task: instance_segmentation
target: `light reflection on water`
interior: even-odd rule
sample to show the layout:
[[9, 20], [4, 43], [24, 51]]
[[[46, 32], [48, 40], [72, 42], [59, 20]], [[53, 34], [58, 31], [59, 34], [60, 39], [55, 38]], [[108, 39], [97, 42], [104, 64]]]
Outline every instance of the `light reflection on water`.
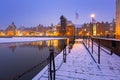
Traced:
[[[47, 63], [46, 59], [47, 59], [49, 55], [49, 52], [50, 42], [54, 47], [55, 52], [59, 52], [58, 53], [63, 49], [64, 45], [63, 46], [63, 41], [66, 41], [64, 40], [51, 40], [51, 43], [48, 39], [48, 41], [31, 42], [19, 43], [12, 43], [0, 44], [0, 80], [8, 80], [17, 79], [15, 78], [22, 74], [23, 74], [21, 78], [18, 80], [29, 80], [33, 78], [42, 68], [44, 68]], [[69, 41], [69, 39], [67, 39], [67, 44]]]

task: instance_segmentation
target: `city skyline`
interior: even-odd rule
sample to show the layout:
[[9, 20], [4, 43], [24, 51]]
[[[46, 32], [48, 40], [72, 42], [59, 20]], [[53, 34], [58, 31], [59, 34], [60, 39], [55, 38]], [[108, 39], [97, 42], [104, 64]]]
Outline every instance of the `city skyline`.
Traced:
[[[115, 18], [116, 15], [115, 0], [89, 0], [91, 1], [83, 0], [35, 0], [37, 1], [31, 0], [18, 0], [20, 1], [12, 0], [1, 0], [0, 3], [0, 29], [4, 29], [9, 26], [12, 22], [13, 20], [17, 27], [23, 26], [27, 27], [36, 26], [39, 24], [44, 24], [42, 25], [47, 26], [52, 24], [56, 25], [59, 21], [60, 23], [60, 16], [63, 15], [69, 20], [76, 24], [81, 24], [86, 23], [91, 21], [90, 14], [92, 13], [96, 14], [96, 16], [95, 18], [97, 21], [112, 22], [112, 19]], [[78, 16], [78, 18], [75, 17]]]

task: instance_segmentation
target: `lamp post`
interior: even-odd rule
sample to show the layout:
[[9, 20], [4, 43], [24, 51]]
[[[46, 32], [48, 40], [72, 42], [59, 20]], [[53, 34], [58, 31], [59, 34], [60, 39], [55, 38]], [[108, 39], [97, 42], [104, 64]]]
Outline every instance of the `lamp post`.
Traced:
[[92, 22], [94, 20], [95, 14], [91, 14], [90, 17], [92, 18]]
[[90, 16], [92, 20], [92, 37], [94, 35], [93, 31], [93, 27], [95, 22], [94, 17], [95, 19], [95, 14], [91, 14]]
[[73, 39], [75, 40], [75, 25], [74, 28], [74, 35]]

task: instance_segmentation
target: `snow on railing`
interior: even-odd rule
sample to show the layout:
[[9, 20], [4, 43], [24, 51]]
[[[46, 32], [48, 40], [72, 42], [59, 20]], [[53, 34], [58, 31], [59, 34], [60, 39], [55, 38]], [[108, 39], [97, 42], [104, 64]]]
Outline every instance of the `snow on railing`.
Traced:
[[100, 46], [104, 47], [105, 48], [111, 52], [110, 54], [112, 55], [112, 53], [114, 53], [120, 56], [120, 40], [116, 39], [112, 39], [108, 38], [109, 39], [105, 38], [97, 38], [93, 37], [92, 39], [95, 43], [100, 44]]
[[[84, 44], [86, 47], [87, 49], [88, 47], [88, 51], [89, 50], [91, 46], [91, 51], [92, 55], [94, 51], [94, 46], [92, 45], [96, 45], [98, 50], [97, 51], [98, 60], [97, 61], [99, 65], [100, 63], [100, 54], [101, 50], [105, 52], [110, 55], [112, 55], [114, 53], [120, 56], [120, 40], [114, 39], [102, 38], [94, 37], [90, 38], [92, 37], [86, 37], [84, 40], [83, 38]], [[94, 60], [95, 60], [93, 56], [91, 55]]]

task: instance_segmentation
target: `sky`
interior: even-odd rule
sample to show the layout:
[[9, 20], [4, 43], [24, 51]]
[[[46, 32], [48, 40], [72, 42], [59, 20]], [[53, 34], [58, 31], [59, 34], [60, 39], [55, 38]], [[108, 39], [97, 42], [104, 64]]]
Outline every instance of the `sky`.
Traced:
[[[115, 0], [0, 0], [0, 29], [6, 29], [13, 21], [17, 27], [18, 29], [20, 26], [31, 27], [36, 26], [40, 24], [42, 24], [45, 26], [51, 25], [51, 24], [55, 25], [59, 23], [60, 21], [60, 16], [63, 15], [69, 20], [70, 20], [75, 24], [80, 24], [87, 23], [91, 22], [90, 14], [94, 13], [96, 15], [95, 17], [96, 21], [101, 21], [108, 22], [106, 21], [111, 22], [116, 16], [116, 4]], [[78, 14], [78, 18], [76, 20], [76, 13]]]

